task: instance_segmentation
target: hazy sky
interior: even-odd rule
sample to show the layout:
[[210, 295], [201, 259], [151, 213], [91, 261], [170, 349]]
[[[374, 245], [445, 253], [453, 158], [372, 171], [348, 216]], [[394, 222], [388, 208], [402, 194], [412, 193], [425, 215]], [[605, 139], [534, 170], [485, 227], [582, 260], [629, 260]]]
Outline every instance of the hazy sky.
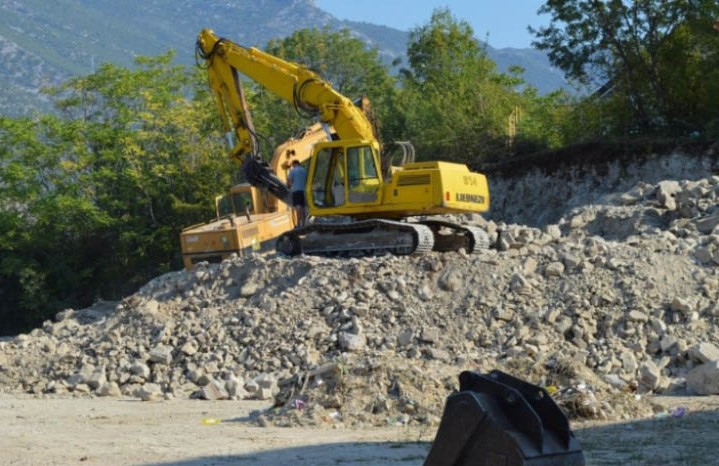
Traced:
[[538, 16], [536, 12], [545, 1], [540, 0], [368, 0], [316, 0], [316, 4], [322, 9], [340, 19], [363, 21], [379, 25], [383, 25], [406, 31], [429, 22], [433, 9], [447, 6], [457, 19], [467, 21], [474, 30], [475, 37], [483, 40], [487, 38], [490, 45], [496, 48], [510, 47], [527, 48], [531, 46], [532, 37], [527, 31], [528, 24], [536, 27], [549, 24], [546, 15]]

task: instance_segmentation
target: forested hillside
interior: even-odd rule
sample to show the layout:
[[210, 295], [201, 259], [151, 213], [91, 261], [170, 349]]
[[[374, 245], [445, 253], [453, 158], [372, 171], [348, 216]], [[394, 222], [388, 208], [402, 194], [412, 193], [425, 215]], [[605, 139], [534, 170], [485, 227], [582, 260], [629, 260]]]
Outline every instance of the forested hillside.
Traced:
[[[179, 65], [172, 51], [136, 58], [132, 66], [97, 64], [95, 71], [67, 78], [42, 94], [56, 111], [26, 117], [0, 116], [0, 312], [1, 334], [33, 327], [66, 306], [85, 306], [97, 299], [116, 299], [161, 273], [180, 268], [178, 234], [182, 227], [207, 220], [213, 216], [212, 199], [237, 180], [237, 168], [225, 156], [224, 136], [202, 70]], [[630, 7], [614, 2], [584, 2], [576, 0], [555, 11], [550, 1], [545, 8], [555, 19], [549, 27], [535, 32], [539, 44], [556, 65], [579, 82], [589, 82], [598, 72], [613, 83], [603, 97], [579, 97], [560, 92], [543, 95], [517, 72], [504, 73], [476, 40], [470, 26], [446, 9], [437, 9], [426, 23], [409, 32], [405, 62], [391, 71], [379, 49], [368, 49], [365, 42], [347, 30], [305, 28], [269, 41], [265, 47], [270, 53], [315, 69], [345, 96], [368, 95], [373, 105], [382, 141], [412, 140], [420, 160], [452, 160], [479, 170], [517, 156], [535, 157], [538, 152], [551, 164], [553, 151], [583, 144], [634, 141], [633, 147], [652, 149], [651, 140], [712, 142], [719, 138], [719, 5], [714, 1], [678, 3], [667, 11], [663, 2], [653, 1]], [[264, 155], [317, 117], [303, 118], [289, 102], [278, 100], [257, 84], [247, 82], [246, 91]], [[106, 41], [75, 34], [77, 50], [57, 51], [58, 61], [78, 65], [90, 57], [85, 41], [101, 49]], [[148, 15], [167, 16], [166, 34], [170, 34], [173, 5], [168, 2], [148, 2]], [[105, 28], [113, 50], [134, 50], [138, 46], [118, 40], [109, 22]], [[22, 3], [5, 1], [3, 7], [20, 13], [49, 15], [54, 5], [39, 13]], [[48, 47], [56, 33], [49, 30], [34, 47]], [[311, 2], [293, 2], [294, 7], [312, 7]], [[22, 56], [18, 49], [4, 46], [2, 50]], [[110, 8], [110, 2], [96, 2], [97, 8]], [[32, 62], [38, 71], [45, 69], [42, 61]], [[177, 3], [177, 8], [194, 2]]]
[[[316, 7], [311, 0], [236, 0], [225, 2], [149, 0], [139, 3], [104, 0], [61, 0], [50, 2], [39, 0], [0, 0], [0, 84], [0, 111], [6, 115], [28, 114], [34, 110], [48, 111], [52, 105], [37, 92], [42, 86], [58, 84], [69, 77], [90, 73], [104, 63], [126, 66], [134, 66], [134, 57], [155, 55], [175, 49], [177, 62], [186, 65], [194, 65], [193, 46], [196, 35], [203, 28], [207, 27], [246, 46], [264, 47], [270, 38], [282, 38], [302, 28], [347, 28], [367, 45], [377, 47], [384, 62], [388, 64], [405, 54], [408, 34], [391, 28], [364, 23], [341, 21]], [[526, 67], [528, 80], [544, 93], [567, 85], [561, 74], [550, 67], [545, 53], [534, 50], [495, 50], [488, 46], [489, 55], [496, 57], [501, 69], [513, 64]]]

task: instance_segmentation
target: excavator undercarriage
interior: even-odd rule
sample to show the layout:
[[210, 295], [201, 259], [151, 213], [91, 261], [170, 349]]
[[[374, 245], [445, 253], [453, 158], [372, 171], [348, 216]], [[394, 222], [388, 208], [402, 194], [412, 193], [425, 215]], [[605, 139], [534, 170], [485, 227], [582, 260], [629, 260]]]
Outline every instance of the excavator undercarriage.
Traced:
[[331, 256], [356, 256], [377, 255], [387, 253], [398, 255], [422, 254], [432, 250], [434, 241], [431, 229], [425, 225], [381, 219], [371, 219], [338, 224], [334, 223], [327, 224], [319, 223], [312, 224], [299, 229], [290, 230], [279, 237], [276, 244], [276, 251], [292, 256], [300, 254]]
[[486, 232], [478, 227], [464, 225], [438, 220], [423, 220], [416, 222], [407, 222], [383, 219], [370, 219], [340, 223], [315, 223], [283, 233], [277, 240], [276, 251], [291, 256], [302, 254], [330, 256], [364, 256], [385, 254], [404, 255], [419, 255], [434, 251], [446, 252], [463, 250], [470, 254], [479, 252], [489, 247], [489, 238]]

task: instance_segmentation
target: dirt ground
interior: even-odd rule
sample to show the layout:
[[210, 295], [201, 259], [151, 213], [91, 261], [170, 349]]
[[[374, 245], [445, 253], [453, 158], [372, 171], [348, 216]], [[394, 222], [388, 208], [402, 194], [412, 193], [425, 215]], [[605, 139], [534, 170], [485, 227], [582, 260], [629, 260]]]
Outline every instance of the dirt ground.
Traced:
[[[174, 465], [189, 466], [212, 465], [310, 465], [314, 466], [421, 465], [430, 447], [435, 429], [395, 426], [357, 430], [349, 429], [316, 429], [260, 428], [245, 421], [251, 411], [267, 407], [263, 402], [174, 400], [158, 402], [144, 402], [127, 399], [77, 398], [40, 398], [3, 394], [0, 398], [0, 465]], [[572, 423], [573, 428], [582, 445], [589, 465], [682, 465], [719, 464], [716, 456], [719, 437], [719, 397], [686, 398], [664, 397], [656, 399], [669, 409], [684, 407], [687, 413], [680, 417], [667, 416], [622, 423]]]

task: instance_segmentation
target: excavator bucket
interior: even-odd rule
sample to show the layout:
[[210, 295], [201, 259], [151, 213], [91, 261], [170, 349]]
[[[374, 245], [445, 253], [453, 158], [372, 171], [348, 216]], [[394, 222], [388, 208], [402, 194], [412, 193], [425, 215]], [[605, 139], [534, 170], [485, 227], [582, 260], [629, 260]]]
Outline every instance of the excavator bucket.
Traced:
[[496, 370], [486, 374], [466, 371], [459, 374], [460, 390], [448, 396], [440, 426], [423, 466], [585, 466], [585, 459], [579, 444], [570, 429], [568, 420], [546, 390]]

